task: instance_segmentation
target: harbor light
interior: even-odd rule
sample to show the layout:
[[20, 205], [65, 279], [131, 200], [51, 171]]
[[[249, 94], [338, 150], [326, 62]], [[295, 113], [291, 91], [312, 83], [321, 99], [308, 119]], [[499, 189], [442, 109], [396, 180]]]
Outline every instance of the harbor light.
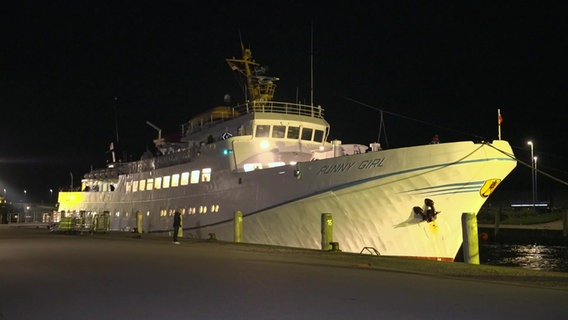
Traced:
[[[535, 201], [538, 201], [538, 188], [537, 177], [538, 173], [537, 166], [537, 156], [534, 156], [533, 160], [534, 162], [534, 195]], [[534, 204], [534, 201], [533, 202]]]
[[533, 211], [536, 211], [535, 206], [536, 199], [535, 184], [535, 164], [534, 149], [534, 145], [532, 141], [528, 141], [527, 143], [530, 147], [530, 151], [531, 157], [530, 155], [531, 163], [531, 175], [532, 195]]

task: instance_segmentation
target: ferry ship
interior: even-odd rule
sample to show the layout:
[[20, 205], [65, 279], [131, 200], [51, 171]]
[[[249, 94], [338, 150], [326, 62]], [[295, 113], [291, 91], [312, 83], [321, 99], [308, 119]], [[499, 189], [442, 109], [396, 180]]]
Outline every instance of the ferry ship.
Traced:
[[[154, 143], [160, 154], [143, 156], [140, 160], [129, 162], [113, 162], [103, 168], [92, 170], [84, 175], [80, 190], [59, 192], [57, 213], [59, 218], [71, 217], [80, 218], [83, 223], [100, 226], [102, 220], [106, 231], [130, 231], [171, 235], [173, 216], [176, 211], [182, 213], [182, 237], [282, 246], [315, 249], [337, 249], [348, 252], [450, 261], [454, 260], [463, 241], [461, 217], [463, 213], [476, 213], [500, 183], [515, 167], [517, 163], [508, 142], [501, 140], [475, 142], [468, 141], [428, 144], [383, 150], [378, 142], [367, 144], [347, 144], [339, 140], [329, 141], [330, 125], [324, 118], [324, 110], [321, 106], [277, 101], [273, 99], [278, 78], [265, 75], [261, 66], [253, 59], [251, 50], [242, 47], [242, 57], [225, 59], [231, 69], [246, 82], [247, 102], [234, 106], [219, 106], [194, 117], [182, 126], [182, 137], [177, 141], [168, 141], [159, 134]], [[325, 223], [332, 223], [332, 237], [324, 227]]]

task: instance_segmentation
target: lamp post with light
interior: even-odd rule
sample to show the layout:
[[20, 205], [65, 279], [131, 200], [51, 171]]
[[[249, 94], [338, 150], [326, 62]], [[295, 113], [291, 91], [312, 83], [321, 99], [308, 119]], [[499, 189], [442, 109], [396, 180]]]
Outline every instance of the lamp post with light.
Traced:
[[534, 149], [534, 145], [532, 141], [528, 141], [528, 143], [526, 143], [530, 146], [530, 150], [531, 156], [530, 155], [531, 163], [531, 175], [532, 193], [532, 202], [533, 212], [536, 211], [535, 208], [535, 164]]
[[534, 194], [535, 202], [538, 201], [538, 188], [537, 177], [538, 173], [537, 166], [537, 156], [534, 156], [533, 160], [534, 162]]

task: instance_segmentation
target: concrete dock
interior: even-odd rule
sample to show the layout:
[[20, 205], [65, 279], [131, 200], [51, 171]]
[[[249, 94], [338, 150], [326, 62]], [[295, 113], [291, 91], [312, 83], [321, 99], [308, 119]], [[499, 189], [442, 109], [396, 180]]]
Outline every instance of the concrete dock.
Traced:
[[568, 317], [568, 273], [531, 271], [527, 269], [418, 260], [223, 242], [212, 240], [181, 239], [181, 245], [175, 245], [167, 238], [144, 234], [138, 239], [131, 233], [113, 232], [105, 234], [77, 235], [51, 233], [45, 228], [21, 228], [0, 224], [0, 319], [280, 319], [544, 319], [562, 319]]

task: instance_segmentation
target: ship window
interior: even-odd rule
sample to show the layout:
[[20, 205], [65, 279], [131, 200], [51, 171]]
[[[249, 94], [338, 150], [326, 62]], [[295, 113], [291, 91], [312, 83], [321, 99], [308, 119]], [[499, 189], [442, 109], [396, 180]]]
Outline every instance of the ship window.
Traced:
[[298, 127], [288, 127], [288, 131], [287, 136], [288, 139], [298, 139], [299, 137], [300, 128]]
[[286, 126], [285, 126], [275, 125], [277, 126], [273, 126], [272, 137], [273, 138], [284, 138], [285, 136]]
[[202, 170], [201, 181], [204, 182], [209, 182], [211, 178], [211, 168], [205, 168], [203, 169]]
[[146, 180], [140, 180], [139, 183], [139, 189], [140, 191], [144, 191], [145, 189], [146, 184]]
[[163, 178], [163, 182], [162, 187], [165, 188], [169, 188], [170, 186], [171, 176], [167, 175], [169, 176], [164, 176]]
[[189, 183], [189, 172], [183, 172], [181, 175], [181, 185], [188, 185]]
[[284, 166], [285, 164], [286, 163], [279, 161], [281, 162], [270, 162], [268, 163], [268, 167], [271, 168], [275, 167]]
[[258, 137], [269, 137], [270, 126], [268, 125], [257, 125], [256, 127], [256, 131], [255, 136]]
[[131, 192], [132, 187], [132, 183], [131, 181], [127, 181], [126, 184], [126, 192]]
[[311, 141], [312, 140], [312, 136], [313, 130], [312, 128], [303, 128], [302, 131], [301, 140]]
[[132, 192], [137, 192], [138, 190], [138, 185], [139, 181], [137, 180], [135, 181], [133, 181], [132, 188]]
[[149, 178], [148, 180], [147, 178], [147, 188], [145, 189], [149, 190], [152, 190], [153, 188], [153, 178]]
[[262, 169], [262, 164], [260, 163], [249, 163], [244, 165], [243, 168], [245, 172], [253, 171], [255, 170]]
[[171, 183], [171, 187], [175, 187], [179, 186], [180, 176], [179, 174], [173, 174], [172, 177]]
[[161, 189], [162, 177], [157, 177], [155, 178], [154, 189]]
[[195, 170], [191, 172], [191, 176], [190, 181], [191, 184], [195, 184], [199, 182], [200, 171], [199, 170]]
[[324, 132], [321, 130], [315, 130], [314, 135], [314, 139], [312, 139], [316, 142], [322, 142], [323, 140]]

